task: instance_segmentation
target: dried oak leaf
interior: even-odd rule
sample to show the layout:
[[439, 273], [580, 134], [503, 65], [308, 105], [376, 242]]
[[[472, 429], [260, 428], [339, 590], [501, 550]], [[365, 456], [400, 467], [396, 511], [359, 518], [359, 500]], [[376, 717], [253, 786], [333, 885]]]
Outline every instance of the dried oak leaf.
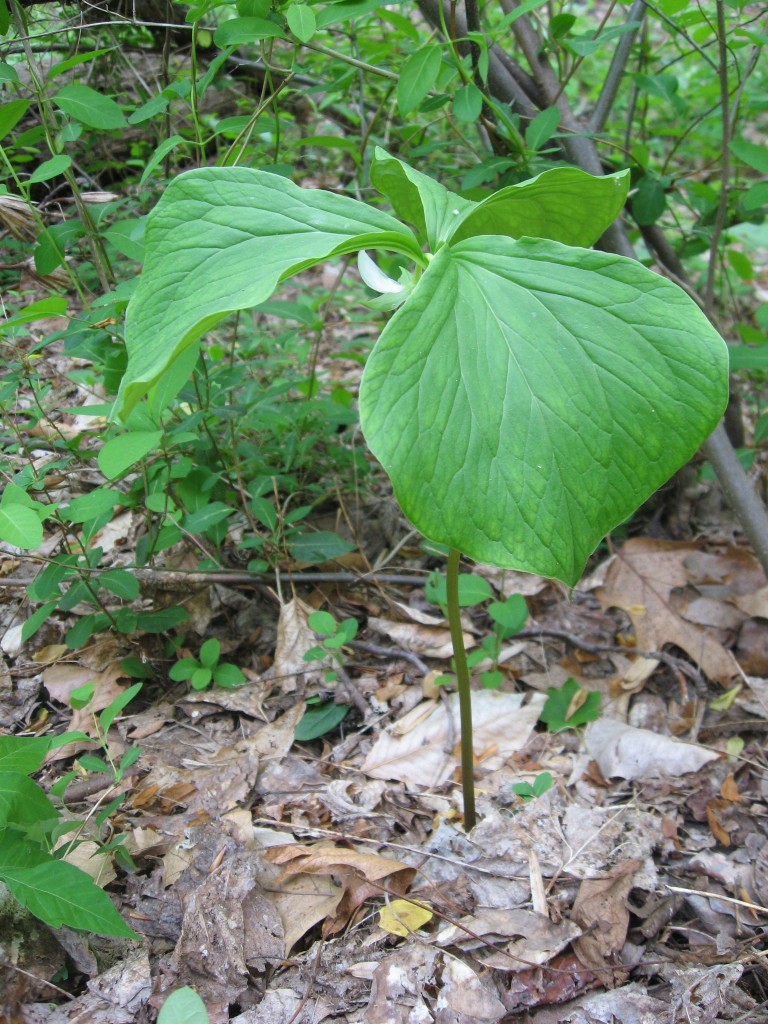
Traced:
[[620, 864], [606, 878], [584, 879], [581, 884], [571, 914], [571, 919], [583, 927], [586, 933], [574, 942], [574, 949], [581, 963], [595, 973], [609, 988], [626, 979], [626, 971], [615, 971], [617, 955], [625, 943], [629, 921], [628, 896], [633, 885], [635, 874], [642, 866], [642, 862], [636, 858]]
[[343, 888], [343, 894], [333, 917], [327, 917], [323, 927], [323, 936], [337, 934], [346, 924], [356, 909], [373, 896], [381, 897], [384, 892], [390, 895], [404, 896], [415, 877], [416, 870], [397, 861], [374, 854], [338, 847], [332, 844], [321, 843], [313, 846], [294, 844], [267, 849], [264, 855], [269, 861], [284, 867], [277, 884], [297, 874], [317, 874], [333, 876]]
[[686, 652], [708, 677], [728, 687], [733, 677], [740, 673], [735, 658], [705, 628], [690, 622], [674, 607], [673, 590], [687, 586], [692, 580], [686, 563], [697, 550], [694, 545], [660, 541], [649, 538], [633, 538], [622, 547], [609, 567], [604, 585], [595, 592], [603, 608], [616, 607], [623, 609], [630, 616], [639, 648], [645, 651], [658, 651], [668, 644], [673, 644]]

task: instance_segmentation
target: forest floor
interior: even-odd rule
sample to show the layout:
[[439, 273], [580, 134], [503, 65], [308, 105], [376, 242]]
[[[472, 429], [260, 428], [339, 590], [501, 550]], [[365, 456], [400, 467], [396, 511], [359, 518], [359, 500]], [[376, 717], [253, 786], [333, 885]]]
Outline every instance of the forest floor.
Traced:
[[[181, 656], [196, 656], [203, 640], [217, 638], [224, 659], [243, 670], [245, 685], [196, 691], [167, 679], [169, 664], [156, 636], [100, 634], [74, 652], [61, 639], [80, 611], [59, 612], [32, 641], [21, 644], [17, 627], [27, 616], [21, 586], [39, 567], [9, 550], [1, 556], [4, 673], [0, 677], [0, 727], [3, 732], [93, 730], [93, 713], [109, 706], [130, 681], [120, 662], [137, 655], [156, 671], [108, 733], [112, 759], [138, 745], [142, 754], [116, 786], [107, 775], [82, 772], [65, 792], [67, 812], [84, 820], [119, 795], [124, 799], [103, 826], [102, 840], [121, 833], [136, 870], [126, 870], [80, 846], [80, 866], [96, 873], [140, 942], [49, 930], [20, 915], [0, 928], [2, 1012], [27, 1024], [152, 1022], [170, 991], [189, 984], [200, 994], [213, 1024], [353, 1024], [494, 1024], [503, 1021], [537, 1024], [757, 1024], [768, 1021], [768, 585], [716, 487], [691, 471], [604, 548], [574, 592], [538, 577], [474, 565], [463, 569], [486, 579], [497, 602], [517, 593], [526, 599], [529, 619], [499, 652], [500, 687], [474, 692], [477, 825], [468, 835], [462, 825], [456, 694], [434, 680], [450, 670], [450, 634], [438, 606], [425, 602], [424, 579], [440, 562], [420, 548], [381, 478], [331, 515], [333, 529], [347, 533], [357, 548], [334, 564], [284, 567], [280, 578], [197, 572], [199, 552], [181, 543], [139, 573], [144, 610], [179, 605], [189, 613]], [[317, 640], [306, 619], [317, 608], [360, 623], [356, 637], [343, 647], [339, 681], [325, 680], [331, 664], [303, 660]], [[125, 509], [95, 539], [112, 566], [131, 566], [143, 516]], [[341, 725], [312, 741], [294, 739], [310, 698], [351, 706]], [[51, 753], [40, 781], [50, 787], [86, 748], [69, 745]], [[466, 610], [465, 633], [471, 649], [491, 633], [492, 622], [480, 604]], [[93, 704], [73, 713], [68, 699], [74, 687], [96, 683]], [[84, 490], [101, 482], [92, 470], [76, 484]], [[232, 536], [221, 547], [225, 562], [235, 545]]]

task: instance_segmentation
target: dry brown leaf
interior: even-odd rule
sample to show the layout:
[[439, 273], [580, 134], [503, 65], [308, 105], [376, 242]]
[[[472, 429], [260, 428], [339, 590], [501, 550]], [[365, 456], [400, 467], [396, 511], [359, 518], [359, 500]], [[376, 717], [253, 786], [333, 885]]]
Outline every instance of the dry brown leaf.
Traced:
[[703, 628], [689, 622], [675, 610], [672, 599], [673, 590], [687, 585], [691, 581], [685, 563], [693, 554], [699, 554], [693, 545], [642, 538], [636, 538], [627, 542], [617, 554], [607, 573], [605, 585], [597, 590], [597, 595], [603, 608], [618, 607], [627, 612], [632, 620], [638, 647], [646, 651], [659, 651], [667, 644], [673, 644], [683, 649], [708, 677], [727, 687], [740, 670], [733, 656]]
[[768, 586], [765, 586], [750, 594], [736, 596], [732, 599], [732, 603], [743, 612], [752, 617], [768, 619]]
[[720, 755], [703, 747], [658, 734], [649, 730], [636, 728], [611, 719], [601, 719], [589, 724], [585, 732], [584, 740], [587, 751], [597, 764], [605, 779], [618, 777], [630, 780], [643, 780], [673, 777], [697, 771], [707, 762], [718, 759]]
[[[458, 694], [451, 694], [446, 701], [423, 701], [389, 730], [381, 733], [361, 766], [362, 771], [374, 777], [401, 781], [408, 787], [437, 787], [449, 778], [459, 763], [453, 749], [459, 738]], [[511, 754], [521, 749], [528, 740], [537, 721], [546, 698], [541, 694], [533, 694], [523, 706], [523, 695], [484, 690], [472, 694], [473, 724], [473, 744], [476, 757], [493, 748], [494, 754], [483, 761], [484, 766], [492, 770], [500, 767]], [[404, 723], [414, 726], [404, 732]]]
[[316, 675], [319, 662], [312, 663], [312, 669], [308, 662], [304, 661], [304, 655], [317, 644], [315, 635], [308, 625], [308, 616], [315, 610], [297, 597], [281, 606], [277, 630], [277, 640], [273, 666], [269, 672], [269, 676], [280, 680], [281, 689], [285, 692], [295, 692], [298, 675]]
[[626, 939], [629, 921], [627, 898], [634, 882], [635, 874], [642, 865], [640, 860], [629, 860], [617, 866], [608, 877], [583, 880], [571, 912], [571, 919], [583, 927], [588, 933], [578, 938], [574, 944], [575, 951], [580, 961], [602, 979], [610, 988], [627, 975], [625, 971], [615, 972], [615, 959]]
[[506, 1009], [495, 993], [492, 980], [487, 977], [481, 979], [469, 965], [458, 959], [448, 956], [442, 972], [437, 996], [435, 1020], [447, 1024], [480, 1024], [486, 1022], [493, 1024], [506, 1016]]
[[[404, 623], [371, 616], [368, 620], [369, 627], [388, 637], [402, 648], [425, 657], [448, 659], [454, 655], [449, 629], [422, 625], [415, 623]], [[476, 639], [464, 631], [463, 636], [465, 648], [469, 649], [476, 645]]]
[[[441, 946], [455, 946], [465, 950], [476, 950], [481, 957], [484, 965], [508, 971], [546, 963], [582, 934], [582, 929], [574, 922], [564, 919], [558, 923], [553, 923], [545, 915], [518, 908], [490, 908], [460, 919], [457, 923], [441, 928], [434, 941]], [[490, 950], [485, 943], [491, 944]]]
[[284, 868], [277, 881], [279, 885], [296, 874], [316, 874], [333, 876], [340, 882], [344, 891], [334, 917], [326, 919], [323, 931], [324, 936], [334, 935], [344, 927], [356, 909], [371, 897], [380, 897], [385, 893], [398, 896], [405, 895], [416, 873], [416, 869], [404, 865], [398, 861], [370, 853], [341, 848], [331, 844], [320, 843], [314, 846], [295, 844], [269, 848], [264, 855], [269, 861]]

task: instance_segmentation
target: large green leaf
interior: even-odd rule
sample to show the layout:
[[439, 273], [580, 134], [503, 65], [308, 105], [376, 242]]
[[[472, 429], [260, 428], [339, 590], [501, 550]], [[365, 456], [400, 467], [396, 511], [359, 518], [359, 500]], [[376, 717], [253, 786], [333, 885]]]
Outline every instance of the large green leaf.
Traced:
[[388, 154], [383, 149], [376, 147], [371, 170], [371, 181], [375, 188], [388, 199], [396, 213], [401, 219], [414, 226], [420, 239], [427, 242], [434, 252], [448, 237], [457, 218], [475, 210], [478, 204], [462, 198], [451, 192], [432, 178]]
[[108, 897], [85, 872], [70, 864], [52, 857], [31, 867], [4, 867], [0, 875], [18, 901], [42, 921], [54, 928], [66, 926], [98, 934], [139, 938], [125, 923]]
[[456, 222], [450, 241], [454, 243], [478, 235], [508, 235], [514, 238], [525, 236], [545, 238], [571, 245], [588, 247], [595, 243], [616, 218], [623, 207], [629, 186], [629, 171], [624, 171], [601, 177], [594, 176], [574, 167], [561, 167], [545, 171], [533, 179], [501, 189], [477, 205], [475, 209]]
[[186, 349], [230, 312], [251, 307], [269, 298], [279, 281], [324, 259], [366, 248], [383, 248], [397, 251], [423, 262], [421, 251], [411, 231], [390, 216], [353, 199], [324, 191], [304, 189], [275, 174], [244, 168], [206, 168], [185, 173], [173, 181], [148, 219], [146, 234], [146, 260], [142, 277], [126, 312], [126, 338], [129, 360], [118, 398], [118, 412], [124, 417], [168, 367]]
[[515, 238], [525, 236], [547, 238], [570, 245], [591, 246], [613, 222], [623, 207], [629, 185], [629, 171], [598, 177], [572, 167], [553, 168], [529, 180], [500, 190], [478, 204], [452, 193], [433, 179], [377, 148], [371, 171], [371, 183], [388, 198], [398, 216], [415, 227], [420, 238], [427, 241], [434, 253], [444, 241], [456, 242], [479, 235], [508, 235]]
[[360, 394], [362, 428], [370, 447], [389, 474], [404, 512], [428, 538], [461, 550], [478, 560], [576, 583], [594, 546], [686, 461], [717, 424], [727, 401], [727, 351], [724, 343], [692, 301], [678, 288], [629, 259], [541, 240], [482, 236], [440, 249], [404, 305], [386, 327], [367, 362]]

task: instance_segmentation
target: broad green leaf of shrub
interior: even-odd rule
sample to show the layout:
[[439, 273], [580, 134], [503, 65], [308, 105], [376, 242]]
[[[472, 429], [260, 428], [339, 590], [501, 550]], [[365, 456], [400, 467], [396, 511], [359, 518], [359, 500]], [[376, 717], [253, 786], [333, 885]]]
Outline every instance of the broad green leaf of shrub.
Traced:
[[313, 9], [306, 3], [293, 3], [287, 9], [285, 13], [288, 25], [292, 33], [302, 42], [309, 42], [316, 30], [316, 19]]
[[126, 312], [126, 342], [129, 360], [116, 405], [123, 418], [177, 357], [230, 312], [252, 307], [269, 298], [280, 281], [327, 258], [364, 249], [388, 248], [423, 263], [422, 252], [411, 232], [392, 217], [353, 199], [319, 190], [303, 189], [275, 174], [243, 168], [206, 168], [181, 174], [170, 185], [148, 219], [145, 240], [147, 254], [142, 277]]
[[113, 100], [88, 86], [76, 83], [64, 86], [51, 100], [61, 110], [88, 127], [103, 130], [121, 129], [127, 126], [126, 118], [120, 106]]
[[0, 508], [0, 540], [19, 548], [26, 549], [35, 549], [42, 543], [43, 535], [43, 530], [39, 515], [33, 510], [19, 504], [12, 504]]
[[308, 707], [295, 729], [295, 739], [300, 742], [306, 742], [320, 737], [334, 730], [346, 716], [350, 709], [348, 705], [338, 704], [331, 702], [326, 702], [318, 705]]
[[40, 920], [54, 928], [65, 926], [104, 935], [139, 938], [122, 919], [109, 898], [85, 872], [66, 862], [52, 858], [31, 867], [3, 868], [1, 877], [18, 901]]
[[100, 450], [97, 461], [101, 470], [108, 479], [116, 479], [125, 473], [128, 469], [158, 446], [162, 437], [162, 431], [133, 431], [118, 436], [108, 441]]
[[1, 771], [0, 776], [0, 825], [17, 824], [21, 826], [30, 826], [40, 821], [53, 820], [58, 817], [58, 812], [39, 786], [25, 775], [12, 771]]
[[633, 260], [541, 240], [483, 236], [441, 248], [409, 297], [389, 322], [367, 361], [360, 392], [361, 423], [368, 445], [389, 474], [402, 509], [424, 535], [481, 561], [576, 583], [590, 554], [605, 534], [625, 519], [688, 459], [717, 424], [726, 405], [728, 360], [725, 344], [693, 302], [679, 289]]
[[186, 986], [176, 990], [168, 996], [160, 1010], [157, 1020], [157, 1024], [209, 1024], [209, 1019], [204, 1002], [200, 997], [191, 987]]
[[421, 47], [405, 60], [400, 71], [397, 88], [397, 101], [400, 114], [404, 116], [418, 107], [427, 96], [435, 84], [440, 69], [441, 59], [441, 50], [437, 44]]

